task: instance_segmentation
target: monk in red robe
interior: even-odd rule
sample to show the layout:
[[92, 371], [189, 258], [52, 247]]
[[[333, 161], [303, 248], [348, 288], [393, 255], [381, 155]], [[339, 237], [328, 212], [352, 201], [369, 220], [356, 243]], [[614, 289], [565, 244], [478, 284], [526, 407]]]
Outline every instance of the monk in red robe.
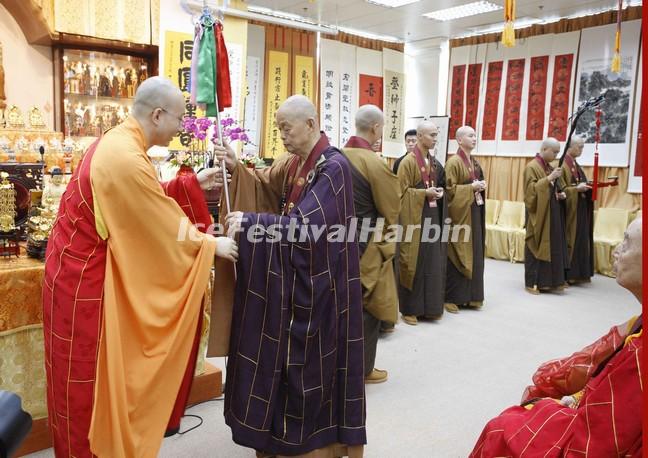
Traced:
[[187, 220], [204, 226], [210, 222], [202, 190], [214, 185], [214, 171], [209, 169], [198, 175], [185, 173], [168, 183], [160, 184], [146, 152], [152, 145], [166, 146], [180, 128], [185, 105], [182, 93], [167, 79], [155, 77], [146, 81], [138, 88], [133, 107], [133, 115], [93, 144], [84, 156], [62, 197], [58, 215], [48, 243], [43, 290], [43, 313], [49, 423], [56, 456], [156, 457], [167, 427], [177, 428], [186, 403], [194, 369], [199, 337], [201, 311], [214, 254], [235, 261], [238, 249], [232, 239], [200, 233]]
[[[533, 377], [534, 384], [526, 389], [520, 406], [511, 407], [487, 424], [470, 456], [479, 457], [513, 456], [518, 457], [606, 457], [619, 456], [640, 458], [642, 453], [642, 384], [639, 363], [642, 359], [642, 317], [638, 316], [622, 325], [612, 328], [610, 332], [589, 346], [567, 358], [548, 362], [542, 365]], [[615, 251], [615, 267], [618, 283], [632, 293], [641, 303], [642, 293], [642, 242], [641, 219], [637, 219], [628, 227], [624, 240]]]

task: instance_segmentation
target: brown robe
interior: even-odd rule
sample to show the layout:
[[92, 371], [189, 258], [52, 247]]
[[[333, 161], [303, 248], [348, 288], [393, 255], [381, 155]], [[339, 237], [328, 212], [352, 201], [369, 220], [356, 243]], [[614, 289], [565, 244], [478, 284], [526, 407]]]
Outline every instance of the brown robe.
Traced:
[[525, 285], [530, 288], [555, 288], [564, 285], [566, 264], [566, 246], [563, 227], [564, 211], [547, 176], [553, 170], [548, 164], [546, 169], [540, 162], [539, 155], [524, 168], [524, 199], [526, 210]]
[[589, 280], [594, 274], [593, 238], [593, 216], [594, 206], [591, 197], [593, 191], [578, 192], [575, 187], [582, 182], [587, 182], [587, 178], [583, 170], [577, 162], [566, 157], [562, 167], [562, 175], [560, 179], [560, 185], [567, 196], [565, 203], [566, 209], [565, 227], [568, 252], [568, 263], [567, 280]]
[[[459, 155], [455, 154], [448, 159], [445, 166], [446, 184], [446, 191], [448, 202], [448, 212], [454, 231], [458, 225], [466, 226], [470, 228], [467, 241], [464, 241], [464, 230], [459, 231], [455, 241], [451, 238], [448, 244], [448, 254], [446, 292], [446, 302], [460, 305], [465, 304], [480, 305], [484, 298], [483, 282], [484, 264], [485, 220], [485, 205], [477, 205], [472, 185], [472, 180], [469, 170]], [[471, 156], [472, 165], [477, 179], [484, 180], [483, 172], [478, 162]], [[485, 203], [485, 192], [481, 192], [482, 198]]]
[[366, 311], [379, 320], [394, 323], [398, 321], [396, 288], [394, 280], [393, 260], [397, 244], [390, 236], [389, 226], [397, 224], [400, 207], [400, 186], [397, 178], [373, 151], [361, 148], [344, 147], [342, 151], [352, 166], [354, 201], [355, 210], [358, 221], [358, 231], [361, 230], [362, 218], [371, 218], [374, 223], [370, 226], [374, 227], [376, 218], [384, 218], [382, 238], [379, 242], [370, 234], [367, 243], [359, 242], [361, 255], [360, 264], [361, 281], [363, 289], [363, 304]]
[[[438, 317], [442, 316], [445, 296], [447, 253], [447, 242], [440, 237], [434, 241], [421, 242], [422, 228], [416, 228], [410, 241], [403, 240], [399, 245], [399, 300], [400, 310], [403, 315]], [[402, 191], [400, 222], [405, 231], [408, 226], [422, 226], [427, 219], [430, 225], [438, 226], [439, 230], [443, 229], [444, 219], [447, 215], [447, 203], [445, 197], [438, 199], [436, 207], [429, 207], [425, 192], [425, 188], [415, 155], [408, 154], [402, 161], [398, 170], [398, 176]], [[434, 182], [434, 186], [445, 187], [445, 172], [440, 162], [433, 157], [434, 167], [431, 178]], [[434, 239], [435, 233], [431, 232], [428, 236]], [[431, 172], [428, 164], [427, 173]]]

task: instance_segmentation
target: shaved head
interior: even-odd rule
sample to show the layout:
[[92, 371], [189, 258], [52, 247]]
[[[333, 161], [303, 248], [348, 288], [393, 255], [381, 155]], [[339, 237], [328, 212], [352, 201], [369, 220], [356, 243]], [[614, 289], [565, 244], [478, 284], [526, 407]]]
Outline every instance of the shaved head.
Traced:
[[293, 95], [284, 101], [276, 112], [277, 117], [281, 116], [281, 117], [293, 120], [299, 119], [305, 121], [312, 118], [317, 123], [317, 112], [313, 103], [306, 97], [302, 95]]
[[560, 144], [558, 140], [552, 137], [548, 137], [542, 142], [541, 147], [540, 154], [544, 160], [548, 163], [554, 161], [556, 157], [560, 150]]
[[377, 125], [383, 126], [384, 122], [384, 116], [382, 110], [374, 105], [368, 104], [360, 107], [356, 113], [355, 120], [356, 131], [359, 133], [367, 133], [374, 127]]
[[133, 106], [133, 111], [136, 115], [140, 115], [151, 110], [151, 108], [160, 107], [166, 109], [173, 108], [173, 105], [181, 104], [184, 108], [184, 97], [180, 89], [173, 84], [169, 79], [159, 76], [155, 76], [145, 80], [137, 89]]
[[416, 130], [417, 132], [417, 144], [419, 148], [422, 152], [433, 150], [436, 146], [438, 134], [438, 128], [433, 122], [429, 121], [422, 121], [418, 126]]
[[470, 154], [474, 150], [476, 146], [477, 138], [476, 131], [472, 127], [468, 126], [463, 126], [458, 128], [456, 132], [456, 140], [459, 146], [465, 153]]
[[570, 142], [570, 146], [568, 150], [568, 154], [573, 158], [577, 158], [582, 155], [583, 149], [584, 149], [585, 139], [579, 135], [573, 135]]
[[136, 92], [132, 112], [133, 117], [139, 122], [146, 138], [147, 148], [154, 145], [161, 146], [168, 146], [173, 137], [182, 129], [182, 122], [185, 110], [185, 100], [181, 91], [167, 78], [157, 76], [146, 79], [139, 87]]
[[319, 140], [321, 135], [319, 125], [316, 108], [308, 98], [302, 95], [294, 95], [285, 100], [275, 114], [275, 121], [285, 148], [289, 152], [297, 155], [305, 159]]

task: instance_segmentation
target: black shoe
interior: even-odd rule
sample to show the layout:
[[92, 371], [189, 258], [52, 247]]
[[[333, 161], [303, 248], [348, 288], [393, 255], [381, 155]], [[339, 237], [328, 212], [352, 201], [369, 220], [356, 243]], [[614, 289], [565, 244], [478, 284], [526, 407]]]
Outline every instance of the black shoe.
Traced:
[[165, 432], [164, 437], [170, 437], [177, 434], [178, 433], [180, 428], [178, 426], [177, 428], [167, 429]]

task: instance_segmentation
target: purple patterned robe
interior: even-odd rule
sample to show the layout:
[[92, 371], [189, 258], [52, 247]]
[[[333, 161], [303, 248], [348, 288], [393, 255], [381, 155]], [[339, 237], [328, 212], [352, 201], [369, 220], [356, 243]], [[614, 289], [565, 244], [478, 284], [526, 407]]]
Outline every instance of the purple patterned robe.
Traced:
[[[323, 152], [312, 183], [306, 187], [300, 200], [287, 216], [264, 213], [246, 213], [242, 228], [244, 232], [255, 223], [265, 228], [281, 223], [281, 242], [264, 239], [251, 244], [243, 231], [239, 236], [238, 282], [236, 286], [226, 383], [225, 420], [232, 430], [234, 442], [267, 453], [286, 455], [302, 454], [334, 443], [361, 445], [366, 443], [363, 355], [362, 295], [360, 285], [358, 243], [345, 237], [333, 237], [332, 225], [349, 225], [354, 213], [351, 171], [346, 158], [335, 148], [329, 146]], [[288, 242], [289, 222], [292, 218], [302, 228], [306, 217], [310, 226], [326, 226], [323, 235], [316, 240], [310, 228], [305, 242]]]

